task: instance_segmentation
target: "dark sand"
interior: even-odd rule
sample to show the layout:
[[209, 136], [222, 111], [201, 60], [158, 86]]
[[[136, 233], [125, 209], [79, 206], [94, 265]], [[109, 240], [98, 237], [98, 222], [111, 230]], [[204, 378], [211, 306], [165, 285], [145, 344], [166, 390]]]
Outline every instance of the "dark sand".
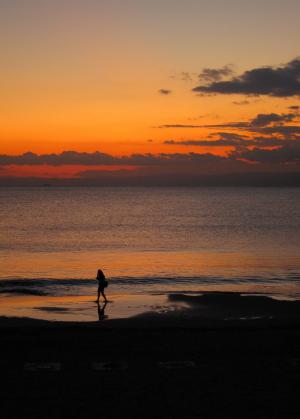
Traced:
[[[88, 418], [92, 417], [115, 418], [126, 415], [131, 418], [217, 418], [221, 417], [256, 418], [300, 418], [299, 394], [300, 378], [300, 302], [272, 300], [266, 297], [253, 297], [230, 293], [208, 293], [200, 296], [171, 295], [170, 299], [187, 302], [191, 308], [165, 314], [149, 313], [129, 319], [103, 321], [90, 323], [53, 323], [29, 319], [0, 318], [1, 340], [1, 380], [3, 388], [1, 393], [0, 418]], [[34, 371], [37, 362], [46, 363], [38, 366], [44, 370]]]

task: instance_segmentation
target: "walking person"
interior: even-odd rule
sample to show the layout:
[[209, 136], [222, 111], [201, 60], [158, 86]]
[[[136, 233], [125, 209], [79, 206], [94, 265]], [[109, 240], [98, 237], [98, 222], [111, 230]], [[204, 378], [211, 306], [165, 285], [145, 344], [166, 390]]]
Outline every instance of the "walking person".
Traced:
[[96, 278], [98, 282], [98, 292], [97, 303], [99, 303], [100, 295], [100, 293], [103, 297], [106, 304], [108, 301], [105, 295], [104, 290], [108, 285], [108, 283], [104, 274], [102, 270], [100, 268], [97, 273], [97, 277]]

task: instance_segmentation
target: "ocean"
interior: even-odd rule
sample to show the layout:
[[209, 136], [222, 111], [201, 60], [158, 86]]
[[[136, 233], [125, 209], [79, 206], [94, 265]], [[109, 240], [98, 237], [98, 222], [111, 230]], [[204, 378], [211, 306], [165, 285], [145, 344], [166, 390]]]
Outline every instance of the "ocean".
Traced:
[[170, 293], [192, 293], [211, 290], [218, 291], [235, 291], [271, 295], [277, 298], [300, 299], [300, 189], [293, 188], [86, 188], [65, 188], [43, 187], [39, 188], [0, 188], [0, 294], [6, 297], [14, 295], [66, 297], [93, 296], [97, 286], [95, 279], [97, 269], [102, 268], [109, 280], [108, 295], [166, 295]]

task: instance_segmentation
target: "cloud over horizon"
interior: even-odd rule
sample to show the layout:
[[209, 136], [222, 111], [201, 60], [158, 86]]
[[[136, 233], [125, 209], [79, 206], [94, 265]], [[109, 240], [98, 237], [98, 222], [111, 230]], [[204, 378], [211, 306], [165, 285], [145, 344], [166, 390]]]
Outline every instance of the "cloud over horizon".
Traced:
[[193, 183], [193, 178], [212, 176], [231, 175], [235, 173], [283, 173], [300, 172], [300, 125], [296, 125], [299, 117], [299, 109], [297, 105], [291, 105], [288, 112], [278, 113], [274, 112], [266, 113], [259, 113], [248, 120], [206, 125], [180, 124], [168, 124], [159, 126], [159, 128], [208, 128], [212, 130], [206, 138], [177, 140], [169, 139], [162, 142], [165, 146], [180, 146], [206, 148], [201, 152], [191, 151], [187, 152], [136, 153], [118, 156], [99, 151], [93, 152], [80, 152], [72, 150], [67, 150], [60, 153], [37, 154], [29, 151], [20, 155], [0, 154], [0, 172], [1, 184], [11, 184], [10, 179], [26, 178], [39, 179], [79, 179], [92, 182], [96, 179], [104, 184], [123, 184], [132, 179], [136, 185], [146, 182], [177, 184], [188, 182]]
[[[211, 141], [210, 146], [222, 146], [231, 144], [235, 147], [226, 157], [210, 153], [162, 153], [158, 155], [151, 154], [123, 156], [118, 157], [98, 152], [92, 153], [83, 153], [72, 151], [66, 151], [59, 154], [43, 154], [25, 153], [18, 156], [0, 155], [0, 186], [39, 186], [43, 185], [62, 186], [168, 186], [251, 185], [279, 185], [300, 186], [300, 143], [285, 143], [274, 139], [269, 145], [266, 138], [245, 140], [237, 135], [230, 138], [225, 136], [216, 140]], [[277, 145], [274, 149], [263, 149], [262, 146]], [[253, 144], [251, 149], [245, 146], [245, 142]], [[199, 145], [204, 145], [204, 141], [199, 140]]]
[[193, 162], [204, 162], [215, 160], [219, 161], [224, 160], [224, 157], [218, 156], [208, 153], [204, 154], [192, 153], [162, 153], [155, 155], [150, 153], [144, 154], [133, 154], [126, 156], [115, 156], [97, 151], [89, 153], [85, 152], [67, 151], [63, 151], [62, 153], [54, 154], [37, 154], [29, 152], [18, 155], [0, 155], [0, 167], [11, 165], [21, 166], [25, 165], [29, 166], [42, 165], [58, 166], [67, 165], [102, 166], [130, 166], [149, 166], [166, 165], [189, 164]]

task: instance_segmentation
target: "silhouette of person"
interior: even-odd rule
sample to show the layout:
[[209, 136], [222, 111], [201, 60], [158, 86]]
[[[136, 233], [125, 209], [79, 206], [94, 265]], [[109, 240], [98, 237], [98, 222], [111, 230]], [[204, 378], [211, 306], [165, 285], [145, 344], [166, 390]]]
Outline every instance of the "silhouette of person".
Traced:
[[98, 292], [97, 303], [99, 303], [100, 295], [100, 293], [103, 297], [106, 304], [108, 301], [105, 295], [104, 290], [104, 289], [107, 285], [107, 281], [105, 276], [102, 270], [100, 268], [97, 273], [97, 277], [96, 278], [98, 282]]
[[100, 306], [99, 301], [97, 301], [98, 315], [99, 321], [101, 321], [108, 317], [106, 316], [105, 315], [105, 310], [107, 303], [107, 302], [106, 300], [102, 306]]

